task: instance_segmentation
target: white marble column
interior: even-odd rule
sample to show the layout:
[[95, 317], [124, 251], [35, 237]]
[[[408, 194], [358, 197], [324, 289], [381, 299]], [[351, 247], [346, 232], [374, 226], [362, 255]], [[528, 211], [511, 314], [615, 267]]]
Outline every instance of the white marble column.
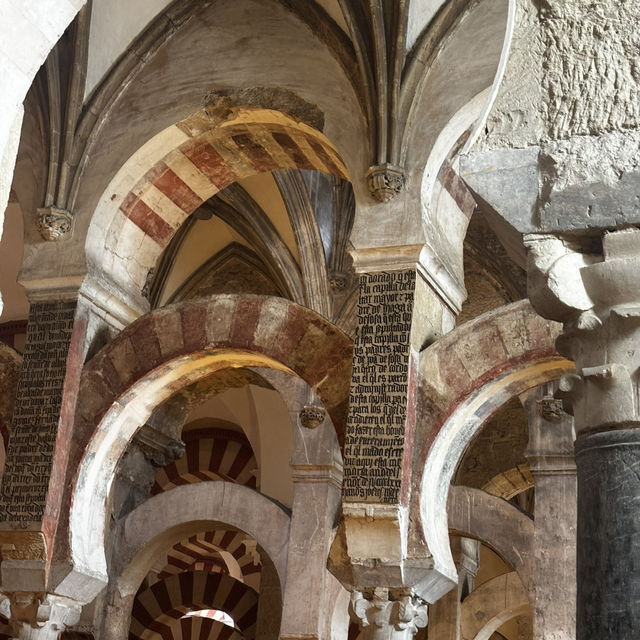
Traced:
[[427, 605], [424, 601], [408, 592], [402, 591], [395, 591], [380, 587], [368, 593], [353, 592], [351, 602], [354, 613], [360, 619], [363, 630], [363, 640], [411, 640], [418, 630], [426, 626], [428, 618]]

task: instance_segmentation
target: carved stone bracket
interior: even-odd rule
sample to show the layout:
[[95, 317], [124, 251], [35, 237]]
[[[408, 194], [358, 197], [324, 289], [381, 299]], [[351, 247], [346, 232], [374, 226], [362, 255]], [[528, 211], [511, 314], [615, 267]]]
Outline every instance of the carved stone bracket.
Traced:
[[41, 236], [47, 241], [57, 241], [62, 239], [71, 235], [73, 227], [73, 216], [69, 210], [52, 206], [45, 208], [41, 208], [37, 210], [37, 223]]
[[561, 399], [554, 398], [553, 396], [546, 396], [537, 401], [540, 406], [541, 415], [546, 421], [557, 423], [561, 422], [565, 418], [565, 413], [563, 409], [563, 404]]
[[162, 467], [184, 455], [185, 450], [185, 446], [183, 442], [170, 438], [161, 432], [148, 425], [143, 425], [136, 434], [134, 440], [141, 449], [145, 457], [152, 464], [157, 467]]
[[366, 175], [369, 190], [375, 199], [384, 203], [389, 201], [401, 191], [405, 183], [405, 174], [403, 168], [387, 163], [370, 167]]
[[333, 271], [329, 273], [329, 282], [330, 286], [333, 291], [341, 291], [345, 290], [348, 284], [349, 280], [348, 274], [341, 272]]
[[305, 428], [314, 429], [322, 424], [326, 415], [326, 411], [324, 408], [310, 405], [302, 408], [299, 414], [300, 422]]
[[410, 640], [419, 628], [425, 627], [428, 621], [427, 604], [415, 595], [402, 591], [395, 593], [386, 588], [376, 588], [372, 593], [366, 594], [356, 591], [352, 593], [351, 603], [354, 614], [361, 620], [365, 633], [366, 640]]

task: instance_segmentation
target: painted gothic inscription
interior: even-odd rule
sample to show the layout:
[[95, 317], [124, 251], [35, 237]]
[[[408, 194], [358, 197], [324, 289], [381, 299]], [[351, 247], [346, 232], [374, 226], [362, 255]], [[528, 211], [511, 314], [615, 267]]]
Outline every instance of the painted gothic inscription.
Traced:
[[76, 305], [74, 301], [54, 303], [39, 303], [31, 305], [23, 364], [19, 379], [14, 413], [7, 454], [7, 467], [4, 474], [0, 510], [0, 518], [19, 527], [40, 520], [43, 515], [57, 431], [63, 387], [65, 379], [67, 355], [69, 348]]
[[400, 489], [405, 426], [410, 334], [415, 282], [415, 271], [366, 274], [361, 276], [358, 306], [358, 324], [354, 350], [348, 426], [344, 452], [345, 462], [344, 495], [348, 501], [363, 502], [397, 503]]

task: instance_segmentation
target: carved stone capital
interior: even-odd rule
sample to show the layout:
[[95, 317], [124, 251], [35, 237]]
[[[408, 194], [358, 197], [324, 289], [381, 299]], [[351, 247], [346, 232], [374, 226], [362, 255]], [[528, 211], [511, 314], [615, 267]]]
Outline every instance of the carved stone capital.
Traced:
[[527, 286], [529, 298], [537, 312], [544, 317], [564, 323], [580, 324], [582, 314], [588, 314], [593, 308], [594, 304], [581, 278], [581, 268], [600, 259], [596, 255], [581, 253], [560, 237], [552, 234], [525, 234], [524, 243], [527, 250]]
[[322, 407], [308, 405], [308, 406], [303, 407], [299, 414], [300, 422], [305, 428], [314, 429], [322, 424], [326, 416], [326, 410]]
[[640, 230], [633, 228], [603, 234], [601, 255], [579, 253], [558, 238], [542, 236], [529, 240], [529, 293], [536, 310], [544, 316], [564, 322], [564, 331], [556, 343], [558, 351], [576, 362], [576, 372], [562, 376], [556, 396], [563, 401], [565, 410], [574, 416], [577, 432], [621, 428], [640, 427], [640, 414], [636, 406], [637, 384], [634, 373], [637, 369], [637, 351], [640, 347], [640, 290], [637, 284], [637, 275], [640, 271]]
[[12, 592], [10, 596], [11, 626], [14, 631], [18, 631], [22, 625], [26, 625], [32, 628], [41, 628], [43, 623], [48, 619], [48, 611], [41, 606], [45, 596], [43, 593], [23, 592]]
[[552, 234], [528, 234], [524, 236], [524, 243], [528, 250], [528, 293], [532, 303], [538, 312], [545, 317], [565, 323], [565, 331], [591, 331], [599, 329], [613, 311], [630, 315], [640, 315], [640, 290], [637, 286], [637, 274], [640, 267], [640, 230], [633, 228], [612, 232], [605, 232], [602, 238], [602, 254], [593, 253], [575, 246], [573, 242]]
[[351, 598], [351, 604], [354, 614], [361, 620], [366, 640], [410, 640], [419, 629], [426, 626], [428, 619], [427, 604], [415, 595], [402, 591], [395, 593], [386, 588], [375, 588], [372, 593], [365, 594], [357, 591], [353, 592]]
[[[10, 627], [13, 634], [20, 638], [33, 638], [37, 637], [46, 640], [58, 638], [60, 633], [70, 626], [77, 623], [80, 617], [81, 609], [79, 605], [68, 600], [40, 592], [12, 592], [9, 597], [10, 611]], [[39, 630], [34, 632], [29, 630]]]
[[383, 164], [370, 167], [366, 175], [369, 190], [375, 199], [384, 203], [389, 201], [401, 191], [405, 183], [405, 174], [403, 168], [387, 163]]
[[52, 206], [45, 208], [41, 208], [37, 210], [37, 223], [41, 236], [47, 241], [57, 241], [62, 239], [71, 235], [73, 227], [73, 216], [70, 211]]

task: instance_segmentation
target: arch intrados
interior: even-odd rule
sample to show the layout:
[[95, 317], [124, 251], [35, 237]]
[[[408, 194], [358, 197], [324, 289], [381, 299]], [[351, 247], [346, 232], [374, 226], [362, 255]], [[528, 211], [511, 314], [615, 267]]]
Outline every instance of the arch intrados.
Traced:
[[[231, 576], [248, 584], [259, 592], [259, 588], [251, 576], [260, 575], [262, 568], [262, 559], [256, 559], [255, 554], [248, 551], [246, 544], [249, 541], [257, 542], [244, 532], [234, 528], [216, 526], [215, 530], [206, 531], [181, 540], [170, 548], [166, 554], [167, 562], [158, 575], [163, 577], [184, 571], [192, 571], [198, 563], [217, 562], [222, 563], [221, 568]], [[227, 533], [234, 533], [233, 537], [224, 544]], [[221, 539], [216, 541], [218, 534], [222, 534]]]
[[106, 508], [117, 464], [139, 427], [147, 421], [154, 408], [171, 397], [177, 384], [185, 386], [211, 373], [212, 369], [239, 366], [270, 366], [288, 371], [276, 362], [247, 353], [221, 351], [212, 353], [203, 352], [195, 355], [195, 359], [187, 356], [174, 360], [132, 386], [113, 406], [100, 422], [90, 442], [79, 470], [70, 517], [71, 549], [73, 557], [88, 558], [79, 565], [93, 574], [101, 570], [106, 573], [106, 560], [104, 555], [106, 518]]
[[510, 503], [478, 489], [462, 486], [451, 486], [447, 508], [447, 516], [450, 533], [478, 540], [491, 549], [515, 570], [527, 590], [533, 593], [533, 565], [532, 546], [534, 535], [533, 520]]
[[196, 616], [188, 616], [176, 621], [176, 628], [172, 630], [174, 640], [192, 640], [197, 637], [200, 638], [215, 639], [225, 636], [227, 640], [245, 640], [243, 636], [236, 630], [229, 627], [222, 622], [213, 619]]
[[74, 462], [79, 466], [90, 441], [110, 413], [112, 419], [126, 407], [142, 416], [182, 390], [224, 369], [253, 367], [279, 371], [301, 378], [316, 394], [327, 410], [341, 443], [344, 434], [353, 342], [329, 321], [310, 310], [284, 299], [249, 295], [220, 295], [209, 298], [184, 302], [150, 312], [130, 325], [88, 363], [83, 371], [76, 418], [77, 434]]
[[535, 483], [528, 463], [523, 463], [493, 476], [481, 489], [490, 494], [508, 501], [520, 494], [535, 487]]
[[[421, 123], [430, 122], [416, 131], [417, 127], [407, 127], [403, 135], [437, 136], [439, 130], [444, 127], [458, 105], [466, 103], [479, 93], [488, 92], [474, 110], [476, 114], [472, 144], [480, 131], [498, 93], [508, 58], [515, 24], [516, 0], [502, 0], [498, 2], [477, 1], [473, 2], [449, 2], [449, 10], [457, 11], [457, 15], [446, 17], [446, 11], [432, 21], [422, 33], [418, 46], [421, 55], [413, 56], [408, 74], [408, 80], [415, 90], [404, 93], [401, 108], [408, 119]], [[434, 103], [428, 99], [435, 89], [440, 89], [441, 98], [434, 118]], [[444, 25], [444, 31], [433, 48], [431, 30], [440, 28], [441, 32]], [[465, 70], [452, 82], [450, 69], [458, 67]], [[470, 44], [469, 36], [472, 32], [475, 36], [472, 46], [461, 46], [461, 41]], [[420, 154], [420, 149], [430, 149], [431, 145], [417, 147], [412, 155]], [[441, 24], [449, 18], [449, 25]]]
[[435, 573], [441, 577], [433, 597], [444, 595], [458, 580], [449, 545], [447, 518], [447, 498], [454, 471], [470, 440], [492, 414], [516, 395], [554, 379], [573, 368], [573, 364], [556, 353], [554, 343], [561, 327], [543, 319], [536, 314], [526, 299], [486, 313], [458, 327], [422, 352], [419, 363], [419, 392], [424, 401], [416, 414], [422, 439], [418, 441], [415, 462], [420, 488], [413, 501], [415, 512], [416, 534], [424, 540], [433, 556]]
[[[70, 457], [78, 470], [72, 491], [69, 525], [73, 570], [57, 590], [70, 589], [79, 600], [91, 590], [84, 588], [78, 594], [76, 585], [90, 577], [98, 590], [106, 575], [105, 536], [109, 493], [118, 462], [138, 428], [146, 422], [154, 409], [183, 388], [221, 368], [230, 367], [265, 367], [298, 375], [313, 389], [326, 409], [342, 442], [349, 389], [352, 342], [325, 319], [311, 311], [283, 299], [229, 295], [187, 302], [151, 312], [131, 325], [94, 357], [83, 372], [76, 415], [76, 439]], [[169, 340], [162, 330], [172, 328]]]
[[511, 619], [530, 612], [530, 605], [521, 581], [515, 571], [497, 576], [482, 584], [464, 599], [461, 606], [461, 624], [462, 640], [486, 640], [506, 622]]
[[[212, 573], [200, 570], [169, 576], [155, 583], [137, 595], [133, 606], [132, 617], [141, 627], [145, 624], [136, 617], [136, 605], [140, 606], [148, 613], [145, 605], [157, 600], [163, 589], [170, 599], [166, 604], [171, 608], [152, 614], [152, 619], [145, 629], [135, 634], [139, 638], [153, 637], [153, 626], [175, 621], [175, 613], [213, 609], [225, 612], [232, 617], [236, 626], [244, 634], [251, 627], [255, 628], [258, 599], [258, 594], [253, 588], [230, 576], [220, 573]], [[230, 604], [228, 598], [231, 590], [235, 591], [235, 597]], [[183, 588], [183, 582], [191, 583], [190, 588]], [[238, 611], [238, 606], [242, 606], [245, 611]], [[207, 596], [216, 596], [209, 602]]]

